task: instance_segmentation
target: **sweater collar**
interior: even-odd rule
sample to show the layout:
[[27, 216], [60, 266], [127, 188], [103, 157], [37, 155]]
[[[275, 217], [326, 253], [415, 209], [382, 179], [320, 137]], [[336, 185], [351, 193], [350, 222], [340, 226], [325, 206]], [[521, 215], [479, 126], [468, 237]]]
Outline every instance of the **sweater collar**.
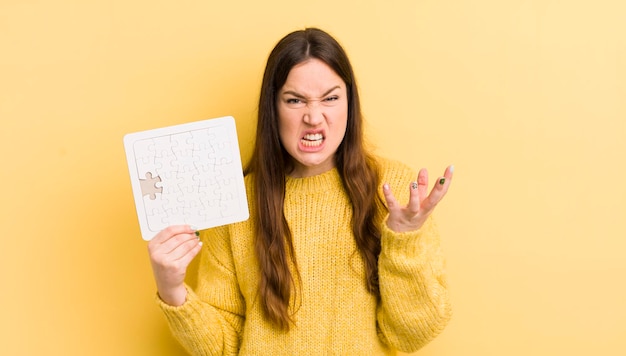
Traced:
[[326, 172], [313, 176], [301, 178], [295, 178], [288, 176], [286, 178], [286, 190], [301, 193], [317, 193], [337, 189], [338, 186], [342, 187], [341, 179], [337, 168], [334, 168]]

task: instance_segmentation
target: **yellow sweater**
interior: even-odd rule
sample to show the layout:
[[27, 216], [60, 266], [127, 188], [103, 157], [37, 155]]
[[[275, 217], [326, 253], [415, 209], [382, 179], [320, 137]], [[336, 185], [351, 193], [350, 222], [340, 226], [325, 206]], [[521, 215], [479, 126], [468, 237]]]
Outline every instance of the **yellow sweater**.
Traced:
[[[158, 301], [177, 340], [193, 355], [391, 355], [397, 350], [412, 352], [429, 342], [443, 330], [451, 315], [451, 311], [438, 234], [430, 218], [418, 232], [394, 233], [383, 222], [388, 212], [382, 205], [379, 214], [382, 233], [382, 249], [379, 259], [379, 278], [381, 302], [366, 291], [363, 263], [350, 230], [351, 206], [343, 189], [338, 171], [334, 169], [318, 176], [303, 178], [288, 178], [286, 187], [285, 214], [292, 232], [296, 256], [302, 281], [292, 294], [290, 310], [295, 312], [295, 325], [287, 332], [279, 331], [265, 320], [257, 299], [259, 275], [254, 249], [253, 218], [246, 221], [203, 231], [201, 237], [204, 243], [199, 270], [198, 285], [195, 291], [188, 289], [187, 301], [182, 306], [173, 307]], [[416, 179], [416, 172], [397, 162], [380, 160], [382, 181], [389, 182], [395, 196], [404, 204], [408, 201], [409, 184]], [[251, 197], [254, 192], [250, 179], [246, 178], [251, 217], [256, 212]]]

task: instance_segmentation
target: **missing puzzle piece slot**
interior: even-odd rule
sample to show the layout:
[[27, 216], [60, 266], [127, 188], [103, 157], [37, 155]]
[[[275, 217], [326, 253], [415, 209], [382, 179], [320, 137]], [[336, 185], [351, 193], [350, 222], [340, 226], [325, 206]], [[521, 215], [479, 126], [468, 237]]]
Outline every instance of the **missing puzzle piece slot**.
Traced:
[[147, 179], [139, 179], [140, 184], [142, 193], [142, 197], [148, 195], [150, 200], [156, 200], [156, 193], [162, 193], [163, 189], [162, 187], [157, 187], [155, 183], [161, 182], [161, 178], [158, 175], [155, 177], [152, 176], [152, 172], [146, 172], [145, 177]]

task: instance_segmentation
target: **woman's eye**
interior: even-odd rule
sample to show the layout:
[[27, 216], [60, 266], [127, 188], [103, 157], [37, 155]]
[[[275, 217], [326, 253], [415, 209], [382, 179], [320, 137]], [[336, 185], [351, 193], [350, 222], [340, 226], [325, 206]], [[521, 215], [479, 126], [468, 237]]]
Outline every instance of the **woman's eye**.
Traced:
[[332, 97], [328, 97], [323, 100], [327, 102], [332, 102], [337, 100], [339, 99], [338, 96], [330, 96]]
[[301, 100], [296, 98], [290, 98], [285, 101], [289, 104], [300, 104], [301, 102]]

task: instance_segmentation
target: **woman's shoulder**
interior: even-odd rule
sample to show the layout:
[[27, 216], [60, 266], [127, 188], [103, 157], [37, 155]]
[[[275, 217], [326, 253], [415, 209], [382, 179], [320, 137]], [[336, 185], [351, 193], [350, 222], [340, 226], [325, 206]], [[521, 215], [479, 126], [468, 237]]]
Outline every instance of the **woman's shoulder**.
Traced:
[[[417, 174], [413, 168], [406, 164], [398, 160], [379, 156], [374, 158], [378, 167], [380, 183], [389, 185], [397, 200], [404, 204], [408, 202], [409, 194], [409, 185], [417, 179]], [[385, 201], [383, 194], [382, 189], [379, 189], [379, 194], [381, 201]]]

